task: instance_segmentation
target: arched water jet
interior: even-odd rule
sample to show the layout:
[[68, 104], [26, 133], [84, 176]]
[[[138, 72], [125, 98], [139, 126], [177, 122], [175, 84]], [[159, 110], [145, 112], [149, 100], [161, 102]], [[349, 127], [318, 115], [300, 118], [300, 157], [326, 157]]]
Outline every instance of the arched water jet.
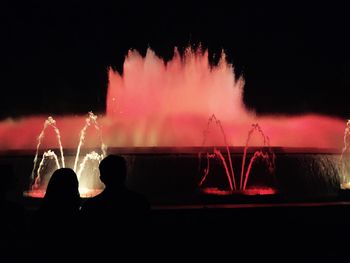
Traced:
[[[247, 183], [253, 162], [258, 158], [262, 158], [266, 163], [267, 166], [270, 173], [273, 174], [275, 167], [275, 156], [271, 149], [269, 137], [265, 135], [260, 126], [256, 123], [257, 124], [252, 124], [252, 128], [251, 129], [248, 133], [247, 140], [244, 149], [241, 171], [240, 182], [240, 190], [244, 191], [246, 188]], [[249, 147], [249, 143], [254, 132], [256, 132], [260, 135], [263, 140], [263, 148], [267, 148], [268, 149], [266, 153], [265, 153], [261, 150], [257, 150], [253, 155], [250, 160], [246, 173], [244, 173], [245, 169], [245, 164], [247, 155], [247, 151]]]
[[36, 151], [33, 163], [34, 163], [31, 175], [31, 181], [35, 183], [33, 185], [37, 187], [37, 182], [40, 182], [40, 171], [43, 164], [44, 159], [47, 157], [54, 157], [56, 161], [56, 165], [58, 169], [59, 168], [61, 167], [59, 164], [57, 156], [54, 152], [50, 150], [44, 153], [38, 169], [37, 171], [37, 175], [35, 177], [35, 172], [38, 159], [39, 150], [42, 142], [45, 136], [45, 132], [48, 127], [52, 127], [53, 128], [56, 135], [57, 141], [58, 143], [61, 156], [61, 161], [62, 167], [65, 167], [65, 163], [64, 158], [63, 149], [62, 145], [60, 132], [56, 125], [56, 121], [50, 116], [45, 120], [43, 128], [39, 135], [37, 139], [38, 143], [37, 144]]
[[[84, 126], [80, 132], [79, 142], [75, 159], [74, 166], [73, 170], [79, 174], [79, 177], [82, 170], [82, 168], [80, 168], [78, 172], [77, 166], [79, 159], [80, 152], [85, 140], [86, 134], [87, 129], [92, 125], [94, 127], [98, 134], [99, 142], [100, 140], [102, 154], [97, 158], [102, 160], [105, 155], [106, 157], [106, 154], [107, 146], [103, 143], [101, 131], [99, 125], [97, 121], [97, 115], [96, 115], [91, 112], [88, 113], [88, 118], [86, 118]], [[89, 154], [87, 155], [89, 155], [87, 159], [84, 159], [85, 162], [82, 163], [84, 163], [91, 157], [96, 155], [96, 153], [93, 154], [93, 152]]]
[[[202, 187], [208, 176], [211, 168], [210, 161], [212, 159], [218, 158], [224, 169], [228, 181], [230, 192], [238, 191], [244, 193], [247, 189], [247, 182], [252, 169], [253, 163], [258, 159], [263, 160], [267, 168], [267, 173], [272, 174], [274, 173], [275, 165], [275, 155], [272, 151], [269, 141], [269, 137], [264, 134], [261, 128], [258, 124], [252, 124], [252, 128], [248, 132], [245, 146], [243, 150], [243, 155], [241, 163], [241, 171], [239, 181], [239, 188], [237, 188], [236, 181], [230, 149], [229, 145], [228, 145], [225, 132], [221, 123], [213, 114], [208, 120], [207, 126], [204, 131], [203, 146], [204, 147], [208, 137], [212, 123], [219, 127], [219, 129], [224, 141], [227, 159], [216, 146], [213, 146], [213, 153], [207, 152], [206, 155], [206, 163], [207, 163], [199, 182], [199, 187]], [[250, 146], [251, 137], [256, 131], [261, 137], [263, 141], [262, 144], [262, 149], [255, 150], [250, 159], [248, 166], [246, 168], [247, 151]], [[210, 187], [205, 189], [206, 192], [216, 193], [220, 192]], [[201, 166], [201, 159], [202, 151], [199, 154], [200, 168]], [[270, 192], [274, 192], [271, 188]], [[199, 169], [200, 173], [201, 169]]]
[[[200, 181], [199, 186], [201, 186], [205, 180], [209, 172], [209, 162], [210, 158], [215, 158], [213, 157], [218, 156], [222, 162], [222, 163], [225, 168], [226, 175], [228, 179], [228, 180], [231, 192], [232, 191], [237, 189], [236, 181], [232, 164], [231, 155], [230, 151], [225, 132], [221, 123], [220, 120], [218, 120], [214, 114], [209, 117], [207, 124], [207, 126], [203, 133], [203, 135], [204, 133], [202, 146], [204, 147], [206, 143], [210, 129], [210, 127], [214, 122], [220, 129], [220, 131], [223, 137], [225, 147], [229, 161], [229, 166], [227, 166], [225, 159], [219, 150], [217, 150], [214, 146], [214, 154], [207, 153], [206, 155], [207, 155], [208, 166], [205, 170], [205, 173], [203, 177]], [[201, 151], [199, 154], [199, 160], [201, 157]]]
[[40, 187], [42, 177], [41, 172], [42, 168], [44, 165], [46, 160], [49, 159], [54, 159], [55, 161], [56, 167], [57, 169], [61, 168], [59, 163], [57, 155], [53, 152], [53, 151], [49, 150], [45, 152], [44, 151], [41, 161], [37, 170], [37, 175], [35, 179], [34, 183], [32, 187], [32, 189], [36, 189]]
[[83, 160], [80, 164], [79, 166], [79, 170], [77, 172], [78, 181], [81, 177], [81, 175], [84, 169], [86, 164], [89, 160], [93, 160], [98, 162], [99, 164], [104, 157], [104, 155], [103, 154], [99, 154], [94, 151], [93, 151], [90, 153], [86, 154]]

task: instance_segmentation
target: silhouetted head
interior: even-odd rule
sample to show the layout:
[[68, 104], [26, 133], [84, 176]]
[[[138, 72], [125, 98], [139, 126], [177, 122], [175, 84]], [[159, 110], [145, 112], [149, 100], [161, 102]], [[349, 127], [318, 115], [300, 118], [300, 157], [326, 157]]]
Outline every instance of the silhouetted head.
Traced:
[[109, 155], [103, 159], [100, 163], [99, 167], [100, 173], [100, 180], [104, 183], [106, 187], [120, 187], [125, 185], [126, 178], [127, 174], [127, 164], [125, 158], [121, 156], [117, 155]]
[[56, 170], [55, 170], [50, 179], [46, 190], [45, 199], [50, 202], [55, 202], [63, 204], [66, 203], [73, 203], [80, 199], [79, 191], [78, 187], [79, 185], [76, 173], [70, 168], [61, 168]]

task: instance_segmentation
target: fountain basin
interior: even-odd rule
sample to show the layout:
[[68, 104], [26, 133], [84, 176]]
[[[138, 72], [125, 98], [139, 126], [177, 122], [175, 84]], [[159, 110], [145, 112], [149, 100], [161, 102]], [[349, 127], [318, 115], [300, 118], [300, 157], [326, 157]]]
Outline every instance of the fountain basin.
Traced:
[[[212, 150], [212, 147], [144, 147], [140, 148], [135, 147], [131, 148], [109, 148], [107, 153], [121, 154], [127, 158], [129, 169], [127, 183], [130, 188], [146, 195], [152, 204], [157, 205], [201, 204], [208, 202], [214, 203], [243, 202], [259, 202], [259, 200], [270, 202], [276, 201], [280, 202], [320, 200], [325, 201], [334, 200], [339, 197], [340, 189], [339, 163], [340, 153], [334, 149], [271, 147], [276, 156], [274, 173], [270, 175], [263, 175], [262, 166], [253, 167], [246, 190], [233, 191], [228, 188], [225, 176], [218, 171], [206, 185], [199, 186], [202, 162], [199, 153]], [[33, 151], [9, 151], [1, 153], [0, 162], [10, 163], [14, 166], [17, 184], [17, 192], [21, 192], [27, 197], [43, 197], [45, 190], [30, 191], [30, 174], [33, 163]], [[103, 189], [103, 184], [99, 183], [97, 166], [95, 166], [92, 174], [82, 174], [81, 181], [90, 176], [90, 188], [80, 192], [83, 197], [94, 196]], [[230, 147], [231, 158], [237, 177], [239, 174], [240, 164], [242, 159], [243, 147]], [[65, 150], [65, 157], [68, 168], [73, 163], [75, 150]], [[253, 147], [248, 149], [247, 154], [248, 161], [256, 149]]]

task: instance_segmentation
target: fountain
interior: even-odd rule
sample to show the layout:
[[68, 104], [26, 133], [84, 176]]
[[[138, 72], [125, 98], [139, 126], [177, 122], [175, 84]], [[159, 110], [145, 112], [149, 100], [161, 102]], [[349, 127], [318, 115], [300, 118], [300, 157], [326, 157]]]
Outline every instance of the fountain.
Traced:
[[[79, 182], [79, 191], [82, 197], [86, 197], [95, 195], [103, 189], [103, 184], [99, 182], [97, 168], [99, 163], [106, 155], [107, 146], [103, 142], [99, 125], [97, 121], [97, 116], [91, 112], [89, 112], [84, 126], [80, 132], [79, 141], [76, 153], [73, 167], [71, 167], [77, 174]], [[47, 120], [45, 120], [43, 129], [37, 139], [38, 140], [31, 177], [31, 185], [30, 190], [25, 192], [25, 195], [36, 197], [43, 197], [51, 174], [54, 170], [62, 167], [66, 167], [64, 155], [59, 128], [57, 127], [56, 122], [50, 115]], [[43, 153], [39, 166], [37, 168], [37, 164], [40, 147], [45, 136], [45, 132], [48, 127], [52, 127], [54, 129], [59, 147], [60, 152], [61, 164], [60, 163], [57, 156], [53, 150], [49, 149]], [[85, 154], [85, 156], [78, 166], [81, 150], [85, 140], [87, 129], [92, 126], [97, 131], [100, 144], [101, 152], [99, 155], [95, 150]], [[54, 160], [55, 162], [52, 168], [48, 163], [50, 160]]]
[[[31, 160], [30, 193], [44, 191], [49, 174], [58, 167], [71, 167], [77, 172], [81, 185], [81, 193], [85, 191], [87, 196], [93, 195], [104, 187], [96, 181], [89, 183], [88, 177], [98, 178], [97, 164], [108, 152], [122, 154], [128, 158], [130, 174], [127, 181], [134, 189], [145, 193], [155, 202], [170, 202], [174, 199], [188, 200], [199, 189], [202, 194], [232, 195], [236, 193], [258, 195], [282, 192], [290, 196], [300, 192], [303, 199], [309, 192], [311, 196], [334, 196], [340, 186], [338, 168], [340, 154], [345, 171], [348, 148], [347, 142], [341, 154], [342, 143], [341, 136], [344, 132], [344, 120], [323, 115], [307, 114], [296, 116], [271, 115], [259, 116], [244, 106], [243, 99], [244, 81], [242, 77], [236, 77], [232, 65], [227, 62], [223, 52], [217, 66], [210, 65], [207, 50], [187, 48], [182, 55], [175, 48], [173, 58], [166, 63], [149, 48], [144, 58], [136, 50], [130, 50], [125, 59], [123, 74], [110, 69], [105, 114], [98, 117], [91, 112], [87, 116], [58, 116], [52, 117], [34, 116], [17, 119], [7, 119], [0, 122], [0, 145], [3, 159], [20, 153], [31, 158], [35, 151], [34, 164]], [[95, 134], [88, 137], [89, 127], [94, 128]], [[45, 137], [49, 129], [54, 131], [54, 136]], [[39, 163], [39, 149], [49, 149], [44, 151]], [[343, 179], [341, 187], [346, 187], [348, 180]], [[348, 141], [348, 131], [343, 138]], [[215, 134], [213, 129], [220, 129]], [[203, 127], [206, 127], [203, 138]], [[39, 133], [38, 141], [34, 140]], [[93, 174], [88, 176], [88, 170]]]
[[343, 137], [344, 142], [344, 146], [342, 150], [340, 159], [341, 171], [341, 188], [344, 189], [350, 189], [350, 161], [349, 157], [350, 143], [350, 120], [348, 120], [346, 126], [344, 133], [344, 139]]
[[[258, 124], [252, 124], [252, 126], [248, 133], [247, 139], [243, 151], [240, 176], [238, 181], [235, 175], [231, 155], [230, 148], [227, 143], [225, 131], [219, 120], [213, 115], [209, 118], [206, 130], [204, 132], [203, 147], [205, 144], [210, 130], [210, 126], [213, 122], [218, 126], [223, 137], [223, 140], [225, 144], [226, 158], [218, 148], [214, 146], [213, 149], [213, 153], [207, 152], [205, 155], [206, 164], [203, 172], [203, 176], [199, 182], [199, 186], [202, 187], [212, 169], [216, 173], [217, 173], [217, 168], [211, 169], [211, 161], [213, 160], [220, 163], [220, 164], [224, 169], [228, 183], [229, 191], [221, 190], [217, 188], [213, 188], [207, 187], [203, 189], [205, 193], [228, 194], [238, 193], [253, 194], [273, 194], [277, 191], [271, 187], [271, 183], [269, 186], [250, 187], [248, 190], [247, 187], [248, 179], [254, 163], [260, 159], [264, 162], [267, 169], [265, 172], [271, 177], [273, 176], [275, 163], [275, 156], [269, 144], [269, 137], [264, 134], [261, 128]], [[249, 143], [254, 132], [257, 132], [262, 138], [262, 149], [255, 149], [250, 159], [248, 166], [246, 166], [247, 154]], [[199, 153], [200, 162], [202, 153]]]

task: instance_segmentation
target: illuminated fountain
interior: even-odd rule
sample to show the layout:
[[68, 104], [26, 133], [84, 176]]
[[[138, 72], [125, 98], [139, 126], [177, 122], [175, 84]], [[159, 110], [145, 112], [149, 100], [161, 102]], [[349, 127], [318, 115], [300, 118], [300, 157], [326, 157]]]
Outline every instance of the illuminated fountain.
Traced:
[[[305, 192], [312, 192], [312, 185], [324, 178], [321, 183], [332, 187], [318, 188], [313, 192], [320, 193], [334, 193], [339, 182], [337, 169], [329, 166], [339, 162], [342, 146], [342, 136], [344, 132], [344, 120], [332, 117], [310, 113], [297, 116], [270, 115], [258, 116], [253, 111], [246, 108], [243, 102], [244, 82], [243, 78], [235, 76], [233, 66], [227, 62], [224, 52], [218, 64], [214, 66], [209, 64], [208, 52], [200, 49], [194, 50], [187, 48], [182, 55], [175, 48], [173, 58], [166, 63], [149, 48], [144, 58], [135, 50], [130, 50], [125, 59], [122, 74], [111, 69], [108, 73], [109, 81], [106, 104], [106, 111], [96, 123], [96, 116], [91, 113], [87, 119], [83, 116], [55, 116], [55, 119], [41, 116], [33, 116], [16, 119], [7, 119], [0, 122], [0, 147], [5, 157], [10, 152], [24, 152], [32, 158], [35, 151], [34, 166], [30, 167], [34, 190], [40, 189], [40, 185], [45, 186], [46, 174], [57, 167], [72, 167], [77, 173], [82, 187], [89, 182], [83, 182], [91, 176], [85, 174], [105, 156], [107, 144], [110, 153], [120, 153], [127, 156], [130, 167], [130, 184], [138, 190], [146, 192], [150, 195], [163, 193], [171, 189], [179, 194], [199, 188], [204, 192], [231, 193], [235, 192], [256, 194], [263, 193], [274, 193], [276, 179], [278, 188], [290, 193], [299, 191], [305, 185]], [[220, 130], [213, 136], [205, 135], [203, 140], [203, 127], [207, 126], [207, 133], [216, 127]], [[221, 170], [218, 174], [223, 177], [223, 185], [215, 184], [216, 170]], [[89, 127], [94, 127], [96, 134], [85, 139]], [[54, 130], [54, 136], [42, 138], [48, 128]], [[38, 149], [47, 149], [39, 162]], [[261, 175], [267, 180], [258, 182], [257, 174]], [[101, 145], [98, 151], [90, 151], [97, 145]], [[198, 175], [198, 155], [199, 153], [200, 171]], [[344, 160], [348, 146], [342, 155]], [[103, 142], [100, 134], [103, 129]], [[34, 139], [39, 134], [38, 142]], [[76, 137], [80, 134], [79, 143]], [[308, 183], [302, 180], [307, 177]]]
[[[252, 124], [251, 130], [249, 130], [241, 161], [241, 170], [239, 180], [236, 179], [230, 149], [226, 139], [226, 135], [220, 121], [213, 115], [209, 118], [206, 130], [204, 132], [203, 146], [205, 147], [212, 123], [214, 123], [218, 126], [223, 138], [225, 144], [224, 151], [227, 153], [223, 154], [215, 145], [212, 153], [208, 152], [205, 155], [205, 163], [202, 177], [199, 183], [199, 187], [203, 187], [209, 174], [213, 174], [210, 176], [217, 176], [219, 171], [217, 164], [214, 168], [212, 162], [217, 163], [223, 168], [227, 179], [227, 184], [225, 188], [209, 187], [203, 188], [203, 192], [221, 195], [236, 193], [255, 194], [273, 194], [277, 191], [269, 184], [264, 186], [260, 184], [247, 188], [248, 179], [254, 163], [260, 160], [266, 168], [265, 175], [273, 177], [275, 166], [275, 155], [272, 151], [269, 141], [269, 137], [265, 135], [258, 124]], [[254, 150], [247, 166], [246, 164], [247, 154], [250, 141], [254, 132], [258, 133], [262, 140], [262, 148]], [[200, 161], [202, 161], [201, 157], [202, 153], [199, 154]], [[259, 175], [264, 177], [264, 174]]]
[[[79, 191], [82, 196], [92, 196], [99, 192], [103, 189], [103, 185], [98, 180], [98, 165], [100, 162], [106, 155], [107, 146], [103, 142], [99, 125], [97, 121], [97, 116], [90, 112], [88, 113], [84, 126], [80, 132], [79, 141], [76, 153], [73, 167], [71, 167], [77, 174], [79, 182]], [[32, 184], [29, 191], [25, 193], [28, 196], [41, 197], [44, 195], [47, 185], [49, 179], [54, 170], [62, 167], [66, 167], [63, 148], [61, 140], [60, 131], [57, 126], [55, 121], [50, 115], [44, 123], [44, 126], [37, 139], [38, 143], [36, 149], [33, 168], [31, 176], [31, 180]], [[84, 159], [79, 163], [81, 149], [84, 143], [88, 127], [94, 127], [97, 132], [101, 147], [101, 152], [100, 154], [95, 151], [93, 151], [86, 153]], [[56, 135], [56, 136], [60, 152], [61, 163], [53, 150], [49, 149], [43, 153], [40, 163], [37, 165], [38, 158], [40, 147], [45, 136], [45, 132], [48, 127], [52, 127]], [[50, 161], [54, 160], [54, 165], [50, 165]]]
[[[252, 123], [258, 123], [272, 139], [270, 147], [329, 148], [342, 149], [342, 135], [344, 131], [344, 120], [337, 118], [309, 113], [297, 116], [269, 115], [257, 116], [253, 110], [247, 110], [243, 102], [244, 79], [235, 77], [233, 66], [227, 62], [224, 53], [217, 66], [210, 66], [207, 51], [187, 49], [182, 56], [176, 49], [172, 59], [166, 63], [155, 55], [150, 48], [144, 58], [136, 51], [129, 51], [124, 63], [123, 75], [109, 68], [109, 86], [107, 91], [106, 110], [105, 114], [99, 118], [99, 124], [103, 126], [104, 142], [110, 147], [201, 147], [203, 139], [202, 132], [210, 115], [214, 114], [225, 127], [226, 138], [229, 145], [244, 146], [246, 141], [246, 134]], [[14, 120], [9, 118], [0, 122], [0, 146], [2, 150], [13, 150], [36, 149], [37, 143], [33, 138], [37, 137], [47, 116], [29, 116]], [[70, 116], [55, 116], [56, 123], [60, 123], [61, 139], [64, 143], [65, 148], [76, 149], [77, 145], [76, 135], [80, 132], [84, 116]], [[220, 135], [212, 141], [218, 146], [224, 146]], [[47, 146], [53, 145], [53, 141], [46, 141]], [[257, 142], [251, 140], [252, 147]]]
[[342, 150], [340, 161], [341, 169], [341, 188], [344, 189], [350, 189], [350, 160], [349, 156], [350, 144], [350, 120], [348, 120], [346, 126], [344, 133], [344, 146]]

